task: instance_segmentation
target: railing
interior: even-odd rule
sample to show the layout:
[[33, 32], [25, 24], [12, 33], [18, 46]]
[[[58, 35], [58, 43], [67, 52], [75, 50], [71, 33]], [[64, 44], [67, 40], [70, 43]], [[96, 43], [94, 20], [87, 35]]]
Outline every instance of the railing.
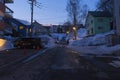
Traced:
[[7, 16], [11, 16], [12, 17], [14, 12], [9, 8], [6, 6], [5, 7], [5, 13]]

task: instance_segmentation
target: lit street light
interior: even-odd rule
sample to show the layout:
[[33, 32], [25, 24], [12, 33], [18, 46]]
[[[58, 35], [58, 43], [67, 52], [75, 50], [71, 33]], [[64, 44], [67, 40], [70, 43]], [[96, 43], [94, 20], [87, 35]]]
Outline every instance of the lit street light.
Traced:
[[74, 34], [74, 38], [76, 41], [77, 31], [77, 30], [75, 26], [73, 28]]
[[71, 32], [68, 31], [65, 33], [69, 34]]
[[76, 31], [76, 27], [73, 27], [73, 30]]

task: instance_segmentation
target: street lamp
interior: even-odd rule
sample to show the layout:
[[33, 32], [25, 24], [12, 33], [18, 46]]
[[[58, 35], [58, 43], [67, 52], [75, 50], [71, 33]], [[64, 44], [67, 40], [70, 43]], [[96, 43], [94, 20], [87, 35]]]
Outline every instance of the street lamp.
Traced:
[[69, 34], [71, 32], [68, 31], [65, 33]]
[[76, 41], [77, 31], [77, 30], [75, 26], [73, 28], [74, 34], [74, 38]]
[[73, 30], [76, 31], [76, 27], [73, 27]]

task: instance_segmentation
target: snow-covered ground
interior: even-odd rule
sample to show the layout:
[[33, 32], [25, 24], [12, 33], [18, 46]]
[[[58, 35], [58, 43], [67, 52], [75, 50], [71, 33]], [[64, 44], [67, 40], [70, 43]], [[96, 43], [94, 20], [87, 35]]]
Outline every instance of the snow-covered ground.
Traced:
[[[88, 37], [84, 38], [86, 31], [84, 30], [78, 30], [78, 38], [80, 39], [76, 40], [72, 40], [71, 38], [70, 43], [68, 47], [69, 48], [71, 48], [75, 53], [77, 52], [78, 54], [78, 51], [80, 55], [91, 55], [100, 56], [98, 57], [108, 55], [110, 55], [105, 57], [107, 57], [111, 56], [116, 58], [116, 57], [119, 59], [114, 61], [113, 59], [110, 63], [107, 63], [114, 67], [119, 68], [120, 68], [120, 55], [119, 57], [120, 53], [120, 44], [113, 46], [109, 46], [109, 47], [105, 44], [109, 43], [107, 41], [107, 35], [112, 34], [114, 34], [114, 31], [112, 31], [102, 34], [98, 34], [94, 36], [90, 37]], [[80, 35], [84, 34], [83, 37]], [[113, 54], [115, 55], [117, 56], [113, 56]]]
[[80, 54], [84, 55], [89, 54], [101, 55], [106, 54], [111, 54], [116, 51], [120, 50], [120, 45], [112, 46], [113, 47], [108, 47], [105, 45], [101, 45], [103, 46], [80, 46], [82, 47], [74, 46], [67, 46], [72, 49], [80, 52]]
[[69, 45], [76, 46], [80, 46], [78, 47], [85, 46], [91, 46], [104, 45], [108, 43], [107, 41], [107, 37], [106, 39], [107, 35], [112, 34], [114, 34], [114, 31], [106, 32], [108, 33], [98, 34], [97, 35], [90, 37], [85, 37], [86, 35], [86, 31], [84, 29], [80, 29], [79, 31], [78, 29], [78, 38], [80, 39], [73, 41], [72, 39], [72, 43]]
[[80, 28], [78, 31], [78, 35], [77, 33], [78, 37], [79, 38], [84, 38], [87, 34], [87, 32], [85, 28]]
[[70, 43], [68, 47], [70, 48], [78, 51], [82, 53], [80, 54], [109, 54], [115, 51], [120, 50], [120, 45], [113, 46], [109, 47], [105, 44], [107, 44], [107, 40], [106, 36], [110, 34], [114, 34], [114, 31], [106, 32], [108, 33], [98, 34], [97, 35], [90, 37], [85, 37], [86, 35], [86, 30], [85, 29], [82, 29], [78, 30], [78, 37], [81, 39], [76, 40], [72, 40], [71, 38]]
[[45, 41], [49, 41], [45, 44], [43, 45], [48, 48], [50, 47], [54, 47], [56, 45], [54, 39], [51, 37], [47, 35], [40, 35], [42, 36], [38, 36], [40, 37]]
[[64, 37], [66, 37], [66, 34], [64, 33], [53, 33], [51, 34], [52, 38], [60, 40]]

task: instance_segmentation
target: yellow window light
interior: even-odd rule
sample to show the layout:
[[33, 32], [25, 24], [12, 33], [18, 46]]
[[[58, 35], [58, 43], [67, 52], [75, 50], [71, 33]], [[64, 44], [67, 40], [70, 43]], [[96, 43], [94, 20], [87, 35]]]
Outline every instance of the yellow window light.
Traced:
[[24, 26], [20, 26], [19, 28], [20, 30], [24, 29]]
[[2, 47], [6, 42], [6, 40], [2, 39], [0, 39], [0, 47]]

